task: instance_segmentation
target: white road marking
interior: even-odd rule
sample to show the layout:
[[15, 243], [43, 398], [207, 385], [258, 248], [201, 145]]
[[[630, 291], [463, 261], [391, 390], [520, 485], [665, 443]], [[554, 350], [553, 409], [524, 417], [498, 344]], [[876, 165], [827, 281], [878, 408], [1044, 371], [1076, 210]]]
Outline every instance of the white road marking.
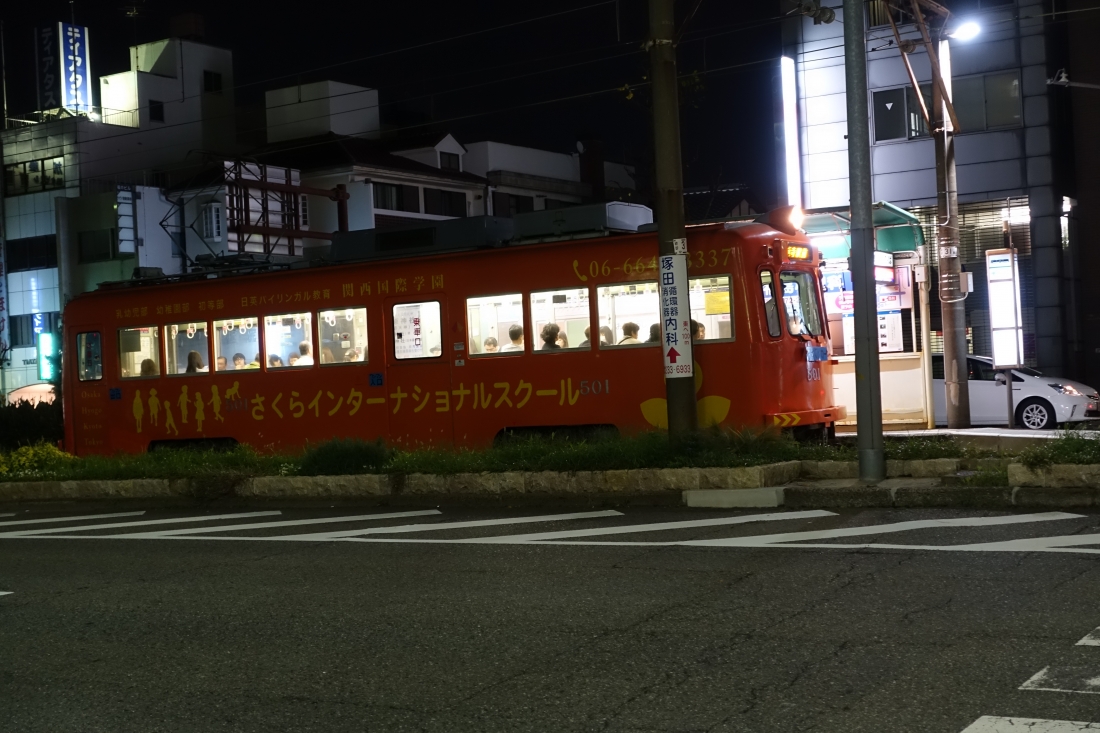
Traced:
[[1100, 731], [1100, 723], [1093, 723], [1083, 722], [984, 716], [965, 729], [962, 733], [1079, 733], [1083, 731]]
[[[0, 522], [0, 526], [40, 524], [70, 522], [121, 517], [145, 515], [144, 511], [77, 516], [47, 518], [41, 519], [21, 520], [6, 522]], [[0, 515], [1, 516], [14, 516], [12, 515]]]
[[1088, 635], [1079, 641], [1076, 645], [1087, 646], [1100, 646], [1100, 628], [1097, 628]]
[[113, 523], [45, 529], [28, 530], [0, 533], [0, 538], [19, 537], [33, 537], [55, 533], [119, 528], [123, 527], [211, 521], [252, 517], [280, 515], [281, 511], [258, 512], [175, 518], [134, 522]]
[[108, 535], [112, 537], [157, 538], [228, 531], [262, 529], [330, 523], [351, 523], [355, 522], [435, 515], [442, 514], [438, 509], [350, 516], [327, 517], [315, 519], [294, 520], [226, 525], [213, 527], [201, 527], [118, 535]]
[[0, 517], [6, 517], [15, 516], [15, 513], [0, 513]]
[[405, 525], [393, 527], [382, 527], [312, 535], [291, 535], [280, 539], [328, 539], [345, 538], [353, 541], [359, 535], [381, 534], [395, 534], [425, 531], [436, 531], [516, 524], [574, 520], [581, 519], [615, 517], [622, 516], [623, 513], [613, 510], [602, 511], [483, 520], [429, 524]]
[[0, 591], [0, 596], [5, 595], [13, 594], [13, 592], [8, 592]]
[[1047, 667], [1037, 673], [1023, 684], [1019, 689], [1024, 690], [1094, 694], [1100, 694], [1100, 670], [1096, 667], [1068, 667]]
[[464, 543], [510, 544], [520, 544], [545, 540], [560, 540], [570, 538], [672, 530], [731, 525], [765, 521], [773, 521], [816, 518], [835, 515], [835, 513], [821, 510], [785, 512], [671, 522], [594, 528], [502, 536], [464, 539], [457, 542]]
[[[883, 534], [934, 528], [992, 526], [1080, 518], [1084, 516], [1059, 512], [1047, 512], [1034, 514], [991, 517], [971, 517], [948, 519], [919, 520], [889, 524], [841, 528], [780, 534], [718, 539], [685, 541], [678, 544], [697, 546], [753, 547], [773, 546], [800, 541], [878, 534]], [[878, 547], [873, 545], [856, 545], [855, 547]], [[836, 547], [826, 544], [817, 547]], [[791, 547], [804, 545], [781, 545]]]

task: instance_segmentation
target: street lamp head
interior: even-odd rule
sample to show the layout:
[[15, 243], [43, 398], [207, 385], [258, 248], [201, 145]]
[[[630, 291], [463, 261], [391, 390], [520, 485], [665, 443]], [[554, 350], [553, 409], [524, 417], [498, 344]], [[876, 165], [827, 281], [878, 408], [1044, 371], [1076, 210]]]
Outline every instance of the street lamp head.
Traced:
[[950, 38], [961, 41], [969, 41], [976, 37], [981, 31], [980, 27], [976, 22], [968, 21], [961, 24], [948, 34]]

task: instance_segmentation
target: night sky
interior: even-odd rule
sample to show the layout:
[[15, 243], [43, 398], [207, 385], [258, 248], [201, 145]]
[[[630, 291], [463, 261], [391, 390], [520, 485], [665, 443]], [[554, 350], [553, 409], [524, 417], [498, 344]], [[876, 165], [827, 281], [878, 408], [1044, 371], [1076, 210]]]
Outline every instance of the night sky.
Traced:
[[[494, 140], [566, 152], [574, 151], [577, 139], [603, 139], [607, 158], [636, 164], [642, 172], [651, 169], [649, 94], [643, 85], [629, 98], [626, 91], [599, 92], [644, 82], [649, 68], [641, 45], [647, 32], [646, 0], [548, 0], [536, 4], [495, 0], [476, 2], [304, 2], [262, 6], [256, 3], [199, 0], [149, 1], [128, 6], [121, 0], [41, 0], [4, 3], [9, 112], [14, 116], [35, 108], [32, 28], [75, 16], [77, 24], [89, 26], [94, 77], [129, 69], [127, 46], [167, 37], [170, 16], [193, 11], [205, 17], [207, 43], [233, 50], [238, 104], [261, 104], [264, 90], [305, 82], [328, 79], [380, 89], [382, 122], [392, 136], [418, 136], [428, 130], [449, 130], [461, 141]], [[681, 88], [683, 154], [687, 187], [744, 182], [760, 204], [774, 203], [776, 182], [773, 113], [780, 45], [777, 2], [730, 2], [726, 0], [677, 0], [679, 22], [690, 16], [679, 45], [680, 74], [699, 73]], [[126, 16], [136, 6], [137, 18]]]

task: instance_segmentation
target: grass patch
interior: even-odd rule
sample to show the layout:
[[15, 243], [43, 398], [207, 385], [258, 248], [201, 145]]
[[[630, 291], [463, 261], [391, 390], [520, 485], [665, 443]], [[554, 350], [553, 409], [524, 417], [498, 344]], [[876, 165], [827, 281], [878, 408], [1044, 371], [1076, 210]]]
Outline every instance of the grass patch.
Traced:
[[1082, 437], [1072, 431], [1068, 431], [1056, 439], [1047, 441], [1042, 445], [1027, 447], [1019, 453], [1019, 460], [1030, 469], [1040, 468], [1053, 464], [1100, 464], [1100, 440]]

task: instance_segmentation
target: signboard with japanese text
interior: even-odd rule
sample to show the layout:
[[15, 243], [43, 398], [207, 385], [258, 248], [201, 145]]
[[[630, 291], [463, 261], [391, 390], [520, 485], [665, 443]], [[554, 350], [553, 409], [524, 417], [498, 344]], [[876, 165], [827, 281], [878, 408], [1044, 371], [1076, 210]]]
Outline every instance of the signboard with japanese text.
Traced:
[[694, 377], [691, 343], [691, 324], [686, 257], [682, 255], [663, 255], [659, 259], [661, 308], [662, 322], [662, 346], [666, 378]]
[[992, 336], [992, 355], [994, 368], [1000, 369], [1024, 366], [1023, 340], [1019, 272], [1015, 250], [1007, 249], [986, 251], [986, 266], [989, 301], [989, 317]]
[[91, 71], [88, 38], [88, 28], [62, 22], [60, 25], [61, 66], [63, 80], [60, 86], [61, 107], [77, 113], [87, 113], [92, 111]]
[[38, 109], [44, 111], [61, 107], [61, 87], [64, 75], [60, 63], [59, 38], [58, 40], [59, 25], [53, 25], [35, 29], [36, 78], [38, 99]]

